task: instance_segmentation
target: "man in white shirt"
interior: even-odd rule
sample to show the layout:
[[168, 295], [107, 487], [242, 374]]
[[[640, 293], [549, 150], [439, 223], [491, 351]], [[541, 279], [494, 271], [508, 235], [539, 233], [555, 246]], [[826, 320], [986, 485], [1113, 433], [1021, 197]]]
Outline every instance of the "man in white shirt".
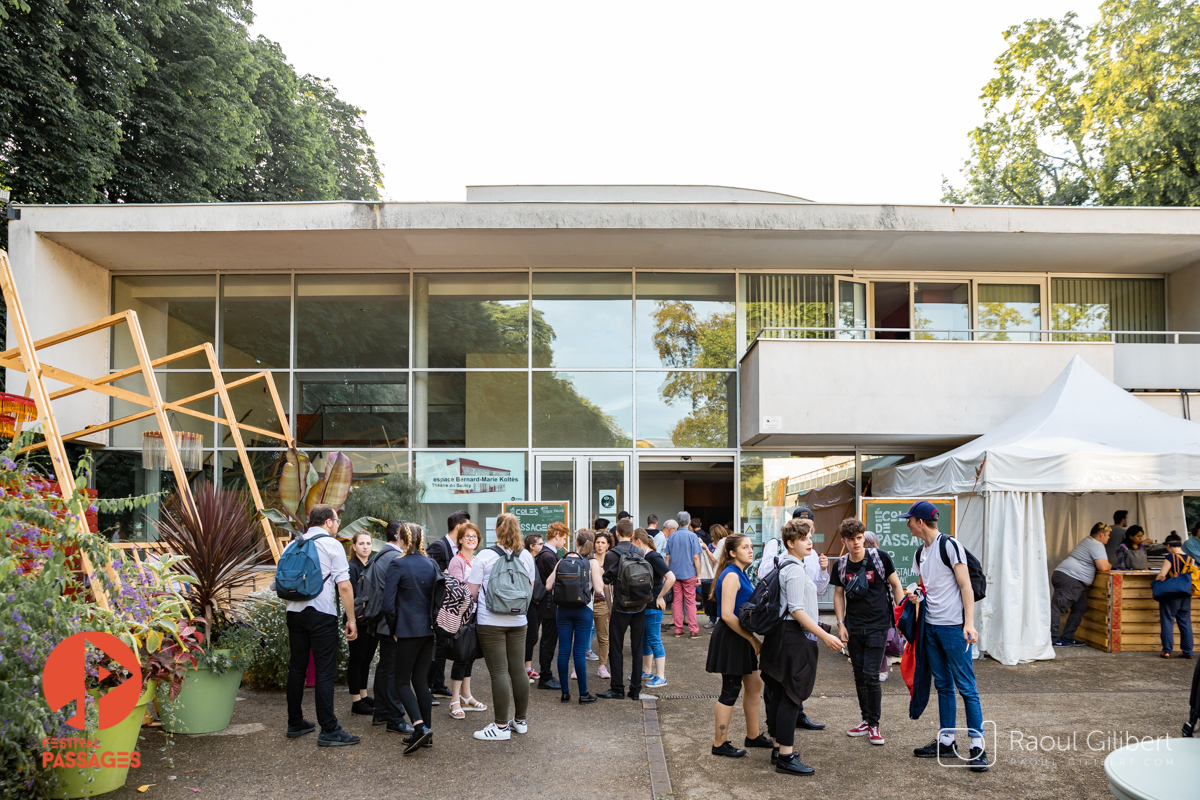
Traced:
[[339, 637], [335, 592], [347, 614], [346, 637], [350, 642], [357, 638], [353, 591], [349, 577], [349, 564], [343, 547], [335, 537], [339, 524], [337, 512], [330, 506], [321, 504], [310, 510], [308, 530], [288, 546], [295, 547], [314, 537], [324, 583], [320, 594], [309, 600], [286, 601], [290, 653], [287, 688], [288, 718], [287, 738], [297, 738], [315, 730], [315, 724], [303, 718], [302, 703], [310, 651], [314, 659], [316, 675], [314, 696], [318, 721], [321, 727], [317, 746], [326, 747], [356, 745], [361, 739], [341, 730], [334, 712], [334, 685]]
[[965, 551], [957, 541], [938, 532], [938, 508], [928, 501], [917, 501], [900, 518], [906, 519], [910, 534], [925, 543], [914, 554], [914, 571], [920, 576], [925, 592], [924, 600], [914, 593], [909, 598], [922, 604], [924, 648], [938, 695], [940, 730], [938, 739], [923, 748], [914, 748], [914, 756], [921, 758], [959, 759], [955, 738], [957, 714], [955, 695], [956, 687], [963, 700], [970, 740], [969, 756], [966, 760], [972, 772], [983, 772], [989, 769], [982, 731], [983, 717], [972, 664], [971, 646], [979, 641], [974, 624], [974, 598]]
[[[826, 555], [817, 553], [815, 549], [802, 559], [802, 563], [808, 576], [815, 586], [818, 597], [824, 593], [830, 582], [829, 563]], [[775, 559], [782, 551], [780, 538], [776, 537], [765, 543], [759, 567], [758, 577], [760, 581], [765, 580], [775, 569]], [[801, 702], [796, 727], [808, 730], [823, 730], [827, 725], [813, 721], [807, 715]], [[806, 507], [800, 507], [794, 510], [792, 518], [813, 520], [813, 512]]]
[[675, 532], [679, 527], [679, 523], [673, 519], [669, 519], [662, 523], [662, 529], [653, 534], [653, 538], [656, 551], [661, 553], [665, 551], [667, 541], [671, 534]]

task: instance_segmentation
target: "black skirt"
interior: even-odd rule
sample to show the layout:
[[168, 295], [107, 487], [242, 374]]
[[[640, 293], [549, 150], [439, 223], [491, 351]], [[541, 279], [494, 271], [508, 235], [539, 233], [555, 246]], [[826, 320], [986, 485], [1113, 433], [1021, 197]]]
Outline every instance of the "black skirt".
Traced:
[[791, 700], [798, 705], [810, 696], [814, 687], [819, 649], [818, 642], [810, 639], [800, 624], [793, 619], [786, 619], [774, 633], [763, 640], [761, 672], [781, 684]]
[[729, 628], [723, 619], [717, 622], [710, 637], [706, 666], [706, 671], [713, 674], [732, 675], [749, 675], [758, 669], [758, 659], [749, 641]]

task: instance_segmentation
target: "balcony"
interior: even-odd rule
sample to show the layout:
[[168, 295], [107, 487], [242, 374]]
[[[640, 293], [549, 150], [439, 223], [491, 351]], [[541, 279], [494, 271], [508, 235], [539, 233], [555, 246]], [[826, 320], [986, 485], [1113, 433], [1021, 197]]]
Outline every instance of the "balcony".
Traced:
[[[941, 340], [866, 338], [871, 328], [851, 332], [864, 338], [800, 338], [846, 336], [846, 329], [765, 329], [751, 345], [741, 362], [741, 444], [770, 447], [883, 445], [946, 448], [989, 431], [1037, 397], [1076, 355], [1125, 389], [1161, 391], [1200, 389], [1200, 344], [1181, 343], [1181, 339], [1195, 341], [1200, 334], [1179, 332], [1111, 332], [1080, 334], [1045, 333], [1040, 341], [1008, 342], [978, 340], [994, 331], [953, 331]], [[1133, 337], [1164, 343], [1124, 343]], [[1086, 341], [1051, 341], [1068, 336], [1090, 339]], [[915, 335], [929, 331], [903, 331]]]

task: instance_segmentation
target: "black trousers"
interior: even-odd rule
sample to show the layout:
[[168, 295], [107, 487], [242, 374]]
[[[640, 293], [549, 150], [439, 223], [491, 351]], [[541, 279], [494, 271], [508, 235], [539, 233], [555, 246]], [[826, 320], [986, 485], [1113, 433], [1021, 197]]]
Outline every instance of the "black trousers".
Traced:
[[631, 694], [640, 693], [642, 666], [641, 662], [645, 632], [645, 612], [630, 613], [613, 610], [610, 615], [609, 623], [611, 688], [615, 691], [624, 691], [623, 642], [627, 630], [630, 636], [631, 659], [633, 667], [629, 690]]
[[427, 674], [427, 684], [431, 691], [435, 689], [446, 689], [445, 675], [446, 663], [444, 644], [440, 642], [435, 642], [431, 663], [426, 671], [421, 674]]
[[[556, 616], [549, 619], [540, 619], [539, 673], [544, 681], [553, 677], [553, 668], [558, 640], [558, 629]], [[561, 680], [564, 676], [559, 676]]]
[[779, 746], [794, 746], [797, 720], [801, 711], [801, 706], [793, 702], [782, 685], [777, 681], [765, 674], [762, 674], [768, 733]]
[[870, 631], [854, 630], [849, 633], [848, 649], [850, 656], [862, 720], [873, 726], [878, 726], [881, 712], [882, 693], [879, 678], [879, 667], [882, 661], [887, 638], [887, 630], [876, 630]]
[[303, 721], [302, 705], [310, 651], [315, 661], [316, 682], [314, 694], [317, 718], [323, 733], [337, 732], [339, 726], [334, 710], [334, 684], [337, 668], [336, 660], [340, 634], [337, 615], [324, 614], [309, 606], [300, 612], [286, 612], [286, 618], [289, 635], [289, 662], [287, 686], [288, 727], [299, 727]]
[[389, 722], [398, 724], [404, 720], [404, 714], [395, 685], [396, 643], [391, 635], [382, 634], [378, 636], [379, 661], [376, 668], [374, 685], [375, 701], [374, 722]]
[[420, 677], [428, 675], [435, 648], [435, 636], [429, 635], [424, 637], [402, 638], [396, 641], [396, 656], [394, 682], [397, 694], [409, 716], [415, 722], [420, 719], [427, 727], [431, 727], [432, 694], [429, 685]]
[[376, 636], [372, 633], [366, 633], [360, 630], [356, 639], [348, 643], [349, 656], [347, 670], [348, 689], [350, 694], [366, 693], [368, 687], [370, 670], [378, 642]]
[[539, 632], [541, 627], [537, 612], [537, 606], [531, 603], [527, 612], [527, 629], [525, 641], [525, 662], [532, 662], [534, 650], [538, 640]]
[[1052, 575], [1053, 593], [1051, 603], [1051, 620], [1050, 633], [1052, 642], [1059, 639], [1058, 630], [1062, 615], [1069, 611], [1065, 626], [1062, 630], [1061, 639], [1072, 639], [1081, 622], [1087, 609], [1086, 584], [1059, 571], [1055, 571]]

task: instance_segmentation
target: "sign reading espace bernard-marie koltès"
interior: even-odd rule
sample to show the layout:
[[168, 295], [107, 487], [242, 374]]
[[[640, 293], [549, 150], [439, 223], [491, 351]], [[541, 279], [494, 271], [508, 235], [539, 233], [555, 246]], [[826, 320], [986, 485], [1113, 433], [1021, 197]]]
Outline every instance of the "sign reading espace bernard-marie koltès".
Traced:
[[500, 503], [525, 499], [525, 455], [521, 453], [483, 452], [417, 452], [416, 457], [416, 479], [425, 484], [424, 503], [456, 503], [469, 502]]

